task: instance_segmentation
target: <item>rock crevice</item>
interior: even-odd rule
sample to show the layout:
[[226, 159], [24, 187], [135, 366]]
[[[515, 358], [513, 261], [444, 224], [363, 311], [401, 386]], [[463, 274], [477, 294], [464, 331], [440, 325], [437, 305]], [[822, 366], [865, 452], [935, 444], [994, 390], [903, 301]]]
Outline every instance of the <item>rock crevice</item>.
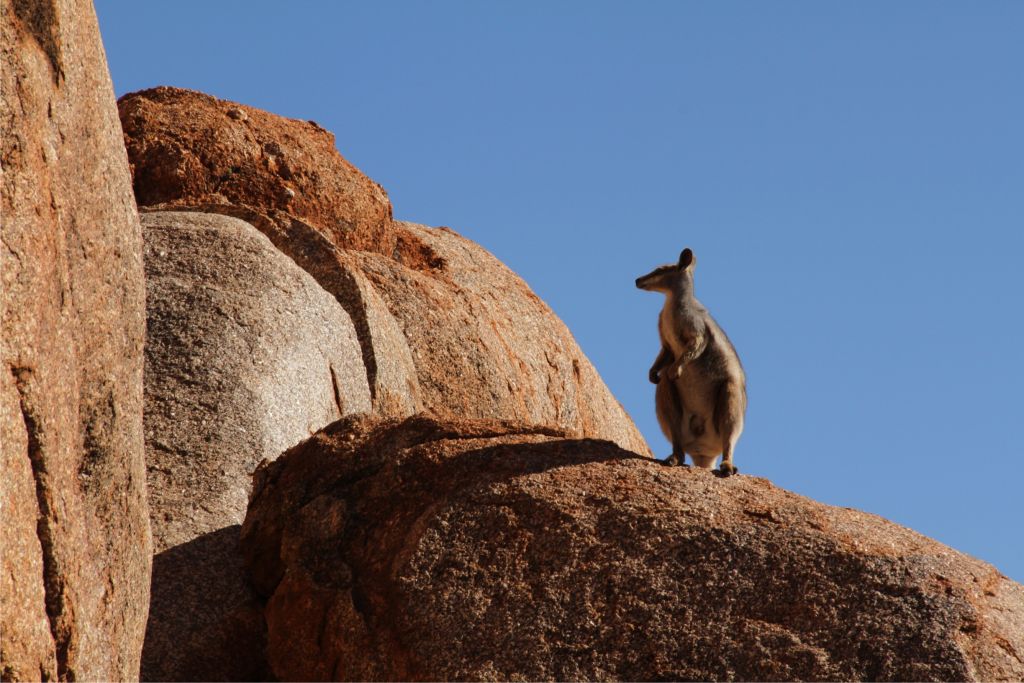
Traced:
[[[29, 370], [11, 368], [11, 375], [15, 378], [14, 383], [19, 396], [20, 410], [27, 446], [26, 451], [32, 474], [36, 500], [36, 536], [39, 544], [42, 569], [43, 604], [54, 648], [55, 668], [58, 678], [66, 677], [68, 665], [67, 653], [69, 645], [68, 638], [59, 627], [61, 621], [63, 608], [61, 580], [53, 540], [54, 531], [52, 527], [53, 513], [49, 501], [51, 494], [47, 491], [45, 465], [41, 450], [39, 429], [31, 412], [26, 395], [23, 374], [29, 374]], [[41, 668], [40, 675], [45, 677], [50, 673]]]

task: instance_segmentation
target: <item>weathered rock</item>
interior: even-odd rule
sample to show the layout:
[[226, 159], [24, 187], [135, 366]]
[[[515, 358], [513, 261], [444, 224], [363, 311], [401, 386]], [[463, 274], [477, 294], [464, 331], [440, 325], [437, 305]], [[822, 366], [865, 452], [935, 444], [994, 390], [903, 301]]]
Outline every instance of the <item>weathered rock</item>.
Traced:
[[631, 451], [649, 455], [649, 448], [627, 414], [611, 394], [562, 321], [513, 272], [482, 247], [448, 229], [434, 229], [403, 222], [397, 228], [425, 250], [433, 267], [425, 271], [371, 253], [347, 252], [344, 257], [371, 282], [401, 326], [413, 354], [422, 400], [432, 413], [442, 416], [505, 419], [556, 427], [573, 436], [608, 439]]
[[311, 275], [327, 291], [334, 295], [351, 317], [358, 336], [375, 413], [393, 417], [406, 417], [423, 410], [416, 370], [408, 344], [400, 327], [381, 298], [344, 251], [337, 248], [316, 228], [291, 216], [285, 228], [247, 207], [207, 204], [187, 208], [191, 211], [210, 211], [243, 219], [255, 226], [268, 236], [275, 246]]
[[315, 226], [333, 243], [346, 248], [380, 250], [391, 255], [397, 243], [391, 227], [391, 204], [384, 190], [337, 153], [333, 135], [314, 122], [289, 119], [193, 91], [165, 86], [124, 95], [118, 103], [133, 173], [136, 197], [140, 206], [162, 205], [166, 208], [212, 204], [247, 206], [287, 229], [292, 216]]
[[[376, 413], [391, 416], [408, 416], [422, 409], [442, 415], [514, 419], [568, 429], [573, 435], [609, 439], [635, 452], [650, 453], [647, 444], [557, 316], [518, 277], [484, 249], [450, 231], [391, 221], [385, 194], [334, 151], [334, 137], [319, 127], [178, 88], [158, 88], [124, 96], [119, 103], [139, 205], [182, 208], [238, 216], [253, 224], [340, 301], [356, 324]], [[285, 187], [296, 189], [295, 198], [283, 199]], [[349, 227], [338, 231], [338, 221]]]
[[434, 421], [420, 417], [397, 424], [364, 417], [341, 420], [255, 473], [254, 495], [242, 530], [242, 548], [255, 586], [266, 599], [269, 663], [282, 680], [485, 680], [1020, 680], [1024, 673], [1024, 589], [989, 566], [873, 515], [822, 505], [744, 475], [721, 480], [707, 471], [666, 467], [602, 441], [566, 439], [509, 423], [489, 421]]
[[267, 238], [246, 222], [226, 216], [188, 212], [143, 213], [147, 296], [146, 397], [146, 443], [155, 548], [158, 552], [242, 519], [248, 502], [249, 475], [260, 459], [275, 457], [342, 415], [370, 411], [369, 390], [353, 325], [345, 310], [306, 273], [275, 249]]
[[[0, 621], [3, 625], [3, 636], [0, 642], [0, 674], [4, 680], [54, 679], [56, 672], [56, 647], [46, 607], [46, 578], [42, 539], [38, 536], [39, 506], [37, 500], [36, 480], [29, 452], [29, 437], [24, 421], [19, 425], [13, 409], [19, 405], [20, 397], [5, 368], [4, 378], [0, 387], [0, 405], [3, 411], [0, 423], [0, 507], [3, 515], [2, 550], [0, 557]], [[51, 569], [51, 583], [56, 578]]]
[[3, 167], [0, 242], [2, 345], [0, 375], [0, 514], [3, 518], [0, 559], [0, 676], [5, 679], [127, 680], [137, 677], [149, 595], [151, 545], [145, 489], [142, 428], [142, 350], [144, 334], [144, 294], [140, 231], [113, 93], [92, 5], [84, 0], [3, 1], [0, 5], [0, 89], [0, 163]]
[[323, 257], [305, 262], [307, 268], [327, 290], [333, 293], [351, 315], [359, 337], [376, 414], [394, 417], [405, 417], [425, 410], [417, 370], [409, 344], [400, 325], [376, 290], [358, 268], [354, 267], [348, 252], [332, 251], [323, 253]]
[[260, 676], [260, 617], [250, 606], [237, 554], [237, 533], [246, 509], [251, 471], [262, 458], [273, 458], [342, 415], [370, 411], [371, 403], [360, 348], [351, 320], [338, 302], [248, 223], [232, 217], [191, 212], [143, 213], [148, 318], [146, 351], [145, 420], [147, 464], [155, 550], [152, 606], [143, 655], [142, 675], [147, 680], [252, 679]]
[[417, 257], [407, 266], [400, 253], [393, 259], [375, 253], [335, 249], [311, 227], [294, 222], [286, 237], [264, 223], [258, 223], [275, 243], [342, 303], [355, 322], [374, 399], [376, 413], [400, 418], [425, 410], [440, 416], [506, 419], [553, 426], [575, 436], [605, 438], [633, 451], [648, 454], [648, 446], [564, 325], [515, 273], [478, 245], [447, 228], [437, 229], [401, 222], [394, 227], [404, 244], [417, 246]]

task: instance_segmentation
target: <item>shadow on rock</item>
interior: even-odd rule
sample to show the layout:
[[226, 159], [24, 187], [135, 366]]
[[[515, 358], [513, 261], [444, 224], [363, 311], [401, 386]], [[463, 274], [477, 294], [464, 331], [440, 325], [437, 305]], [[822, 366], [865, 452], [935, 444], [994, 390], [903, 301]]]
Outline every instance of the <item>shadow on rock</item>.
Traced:
[[700, 468], [666, 467], [604, 441], [572, 439], [522, 424], [416, 416], [400, 423], [355, 417], [340, 420], [256, 472], [253, 493], [240, 542], [252, 584], [265, 600], [268, 666], [283, 680], [1019, 680], [1023, 589], [990, 566], [874, 515], [822, 505], [750, 476], [719, 478]]
[[211, 681], [274, 680], [266, 667], [264, 655], [266, 630], [261, 608], [254, 600], [244, 578], [241, 558], [238, 553], [239, 525], [232, 525], [161, 552], [153, 558], [152, 597], [142, 656], [141, 680], [206, 680]]

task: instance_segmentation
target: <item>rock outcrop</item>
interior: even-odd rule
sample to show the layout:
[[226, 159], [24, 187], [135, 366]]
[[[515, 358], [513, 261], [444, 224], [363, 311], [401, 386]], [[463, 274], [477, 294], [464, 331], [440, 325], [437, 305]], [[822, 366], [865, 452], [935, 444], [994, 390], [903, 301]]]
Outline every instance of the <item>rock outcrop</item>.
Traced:
[[155, 552], [151, 611], [141, 665], [144, 680], [250, 680], [264, 676], [261, 658], [262, 621], [249, 596], [237, 550], [238, 530], [247, 506], [251, 471], [262, 458], [273, 458], [341, 416], [369, 411], [372, 405], [354, 325], [340, 304], [247, 222], [226, 216], [189, 212], [143, 213], [147, 299], [145, 409], [146, 453]]
[[[0, 0], [2, 164], [0, 407], [0, 679], [124, 680], [143, 679], [652, 679], [1024, 680], [1024, 589], [985, 564], [875, 516], [818, 504], [751, 477], [718, 478], [703, 470], [661, 467], [557, 316], [496, 258], [454, 232], [394, 221], [386, 193], [341, 157], [324, 129], [190, 91], [161, 87], [122, 98], [118, 123], [94, 11], [86, 0]], [[143, 240], [131, 188], [147, 208], [144, 277]]]
[[437, 416], [506, 419], [558, 428], [573, 436], [608, 439], [631, 451], [648, 454], [648, 446], [560, 319], [539, 299], [519, 277], [483, 248], [449, 229], [438, 229], [402, 222], [396, 227], [428, 250], [433, 267], [422, 271], [372, 253], [352, 252], [345, 255], [351, 270], [361, 272], [378, 292], [401, 327], [412, 352], [423, 404]]
[[222, 213], [247, 219], [340, 301], [355, 322], [376, 413], [404, 417], [423, 409], [438, 415], [511, 419], [565, 429], [574, 436], [611, 439], [625, 448], [648, 454], [646, 443], [562, 323], [525, 283], [484, 249], [450, 231], [392, 221], [386, 196], [333, 149], [333, 136], [309, 122], [294, 121], [188, 90], [158, 88], [124, 96], [119, 104], [139, 205]]
[[0, 371], [0, 620], [0, 675], [3, 679], [128, 680], [137, 677], [148, 604], [151, 555], [142, 437], [144, 296], [141, 235], [114, 97], [93, 8], [87, 0], [3, 1], [0, 5], [0, 88], [0, 163], [3, 167], [0, 245], [2, 367]]
[[723, 479], [697, 469], [667, 468], [603, 441], [565, 439], [549, 431], [494, 421], [436, 421], [418, 416], [400, 423], [364, 417], [341, 420], [255, 473], [254, 496], [242, 530], [242, 547], [254, 584], [266, 600], [269, 662], [276, 676], [291, 680], [548, 680], [1020, 680], [1024, 673], [1024, 589], [985, 564], [873, 515], [822, 505], [746, 476]]
[[248, 207], [288, 231], [291, 216], [314, 226], [334, 244], [344, 248], [378, 250], [390, 255], [399, 245], [391, 227], [392, 208], [385, 191], [336, 152], [334, 135], [313, 122], [289, 119], [194, 91], [163, 86], [125, 95], [118, 103], [133, 174], [136, 197], [140, 206], [163, 205], [167, 208], [212, 205]]

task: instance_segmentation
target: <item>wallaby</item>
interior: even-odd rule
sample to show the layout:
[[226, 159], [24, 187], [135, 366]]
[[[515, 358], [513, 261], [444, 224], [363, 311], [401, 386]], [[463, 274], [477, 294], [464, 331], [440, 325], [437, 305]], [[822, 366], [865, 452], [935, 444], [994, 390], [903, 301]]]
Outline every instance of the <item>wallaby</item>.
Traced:
[[695, 298], [693, 277], [696, 260], [692, 250], [683, 249], [678, 264], [662, 266], [636, 280], [636, 286], [642, 290], [663, 292], [667, 299], [658, 319], [662, 347], [649, 373], [649, 380], [656, 385], [656, 411], [662, 431], [672, 443], [673, 453], [665, 460], [667, 464], [683, 464], [688, 453], [696, 466], [710, 469], [719, 455], [723, 455], [719, 470], [720, 474], [728, 476], [738, 471], [733, 461], [734, 449], [743, 429], [746, 404], [745, 374], [738, 356], [730, 340], [701, 303]]

